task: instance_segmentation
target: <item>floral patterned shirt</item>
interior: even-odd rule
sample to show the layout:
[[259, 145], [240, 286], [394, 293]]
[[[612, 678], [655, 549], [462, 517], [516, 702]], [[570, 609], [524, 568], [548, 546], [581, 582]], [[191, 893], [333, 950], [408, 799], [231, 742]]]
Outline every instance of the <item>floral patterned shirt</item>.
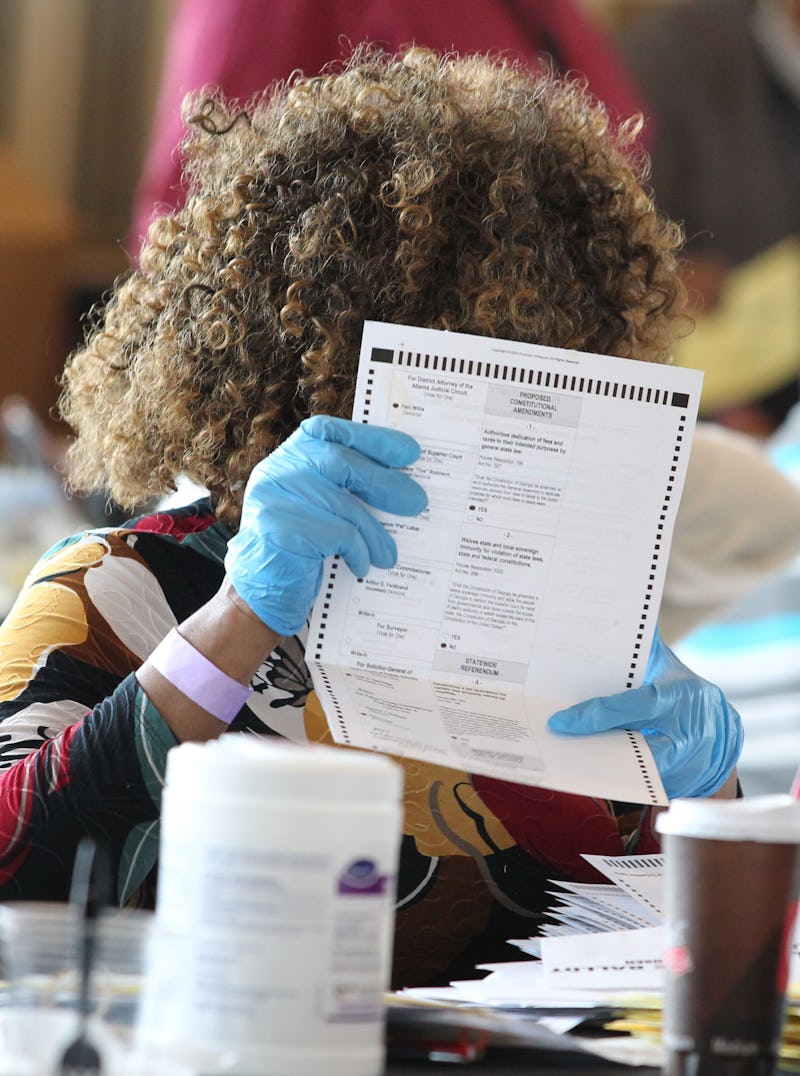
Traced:
[[[215, 519], [208, 501], [145, 517], [118, 528], [101, 528], [70, 537], [46, 553], [34, 567], [0, 633], [0, 899], [66, 900], [76, 844], [88, 832], [105, 838], [112, 849], [118, 903], [152, 906], [155, 902], [160, 804], [167, 754], [177, 741], [133, 674], [169, 630], [210, 599], [222, 582], [229, 529]], [[550, 901], [548, 879], [599, 880], [580, 853], [620, 854], [634, 847], [616, 805], [482, 777], [405, 758], [405, 805], [394, 950], [394, 985], [438, 983], [470, 975], [479, 961], [515, 958], [507, 939], [535, 934]], [[333, 742], [304, 661], [304, 638], [286, 638], [252, 678], [253, 694], [230, 728], [299, 741]], [[640, 839], [636, 851], [653, 851], [652, 837]], [[628, 829], [637, 835], [638, 808]]]

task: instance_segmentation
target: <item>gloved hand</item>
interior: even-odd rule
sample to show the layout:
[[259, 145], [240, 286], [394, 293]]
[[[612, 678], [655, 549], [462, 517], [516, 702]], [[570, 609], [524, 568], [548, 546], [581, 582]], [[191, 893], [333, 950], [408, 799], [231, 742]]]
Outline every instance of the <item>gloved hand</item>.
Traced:
[[339, 553], [355, 576], [365, 576], [371, 564], [386, 569], [396, 564], [397, 552], [393, 538], [362, 502], [381, 510], [407, 516], [419, 514], [427, 506], [427, 496], [418, 483], [398, 470], [417, 460], [420, 447], [411, 436], [389, 429], [321, 415], [306, 419], [288, 439], [253, 469], [246, 488], [239, 531], [229, 543], [224, 565], [235, 591], [269, 628], [284, 636], [301, 630], [322, 582], [324, 558]]
[[691, 672], [662, 642], [656, 630], [643, 686], [605, 697], [595, 698], [560, 711], [550, 717], [548, 727], [554, 732], [584, 735], [614, 729], [640, 730], [651, 748], [668, 797], [709, 797], [724, 784], [735, 766], [742, 748], [743, 734], [741, 719], [736, 711], [726, 700], [721, 689]]

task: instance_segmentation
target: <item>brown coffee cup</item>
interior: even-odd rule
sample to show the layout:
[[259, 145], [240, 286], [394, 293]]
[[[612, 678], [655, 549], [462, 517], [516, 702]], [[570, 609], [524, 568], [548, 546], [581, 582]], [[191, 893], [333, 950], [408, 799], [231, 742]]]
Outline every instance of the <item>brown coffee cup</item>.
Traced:
[[733, 800], [676, 800], [657, 821], [665, 857], [665, 920], [663, 1041], [665, 1076], [769, 1076], [776, 1071], [783, 1024], [789, 955], [800, 882], [800, 802], [788, 796], [765, 796]]

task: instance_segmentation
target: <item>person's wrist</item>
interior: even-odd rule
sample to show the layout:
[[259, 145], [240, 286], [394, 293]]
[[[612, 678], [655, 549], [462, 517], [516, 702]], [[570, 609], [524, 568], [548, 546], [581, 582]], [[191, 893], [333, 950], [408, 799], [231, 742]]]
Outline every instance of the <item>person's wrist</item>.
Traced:
[[230, 579], [226, 577], [219, 589], [209, 602], [180, 625], [180, 632], [191, 644], [223, 671], [243, 684], [249, 684], [250, 679], [274, 648], [280, 637], [278, 633], [267, 626], [236, 591]]
[[[203, 606], [178, 626], [181, 636], [222, 673], [239, 682], [241, 691], [247, 689], [255, 673], [274, 648], [279, 637], [271, 631], [235, 597], [227, 579], [214, 596]], [[218, 736], [225, 731], [225, 723], [204, 708], [202, 696], [197, 700], [184, 693], [149, 661], [145, 661], [136, 674], [140, 684], [168, 726], [179, 741], [204, 741]]]
[[227, 607], [231, 615], [241, 622], [242, 626], [247, 625], [248, 629], [265, 633], [265, 639], [268, 634], [280, 635], [278, 631], [270, 627], [239, 592], [230, 577], [226, 575], [218, 594], [220, 601]]
[[173, 628], [149, 656], [149, 663], [161, 676], [193, 703], [224, 724], [229, 725], [239, 713], [252, 693], [252, 688], [224, 672], [182, 636], [177, 628]]

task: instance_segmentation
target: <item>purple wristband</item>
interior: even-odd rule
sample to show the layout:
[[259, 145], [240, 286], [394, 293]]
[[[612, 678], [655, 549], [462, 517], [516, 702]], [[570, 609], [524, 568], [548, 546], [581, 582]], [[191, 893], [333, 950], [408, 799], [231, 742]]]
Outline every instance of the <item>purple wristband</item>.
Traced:
[[165, 678], [196, 704], [226, 724], [230, 724], [243, 707], [252, 692], [252, 688], [242, 684], [222, 671], [196, 649], [173, 627], [149, 657], [149, 663]]

